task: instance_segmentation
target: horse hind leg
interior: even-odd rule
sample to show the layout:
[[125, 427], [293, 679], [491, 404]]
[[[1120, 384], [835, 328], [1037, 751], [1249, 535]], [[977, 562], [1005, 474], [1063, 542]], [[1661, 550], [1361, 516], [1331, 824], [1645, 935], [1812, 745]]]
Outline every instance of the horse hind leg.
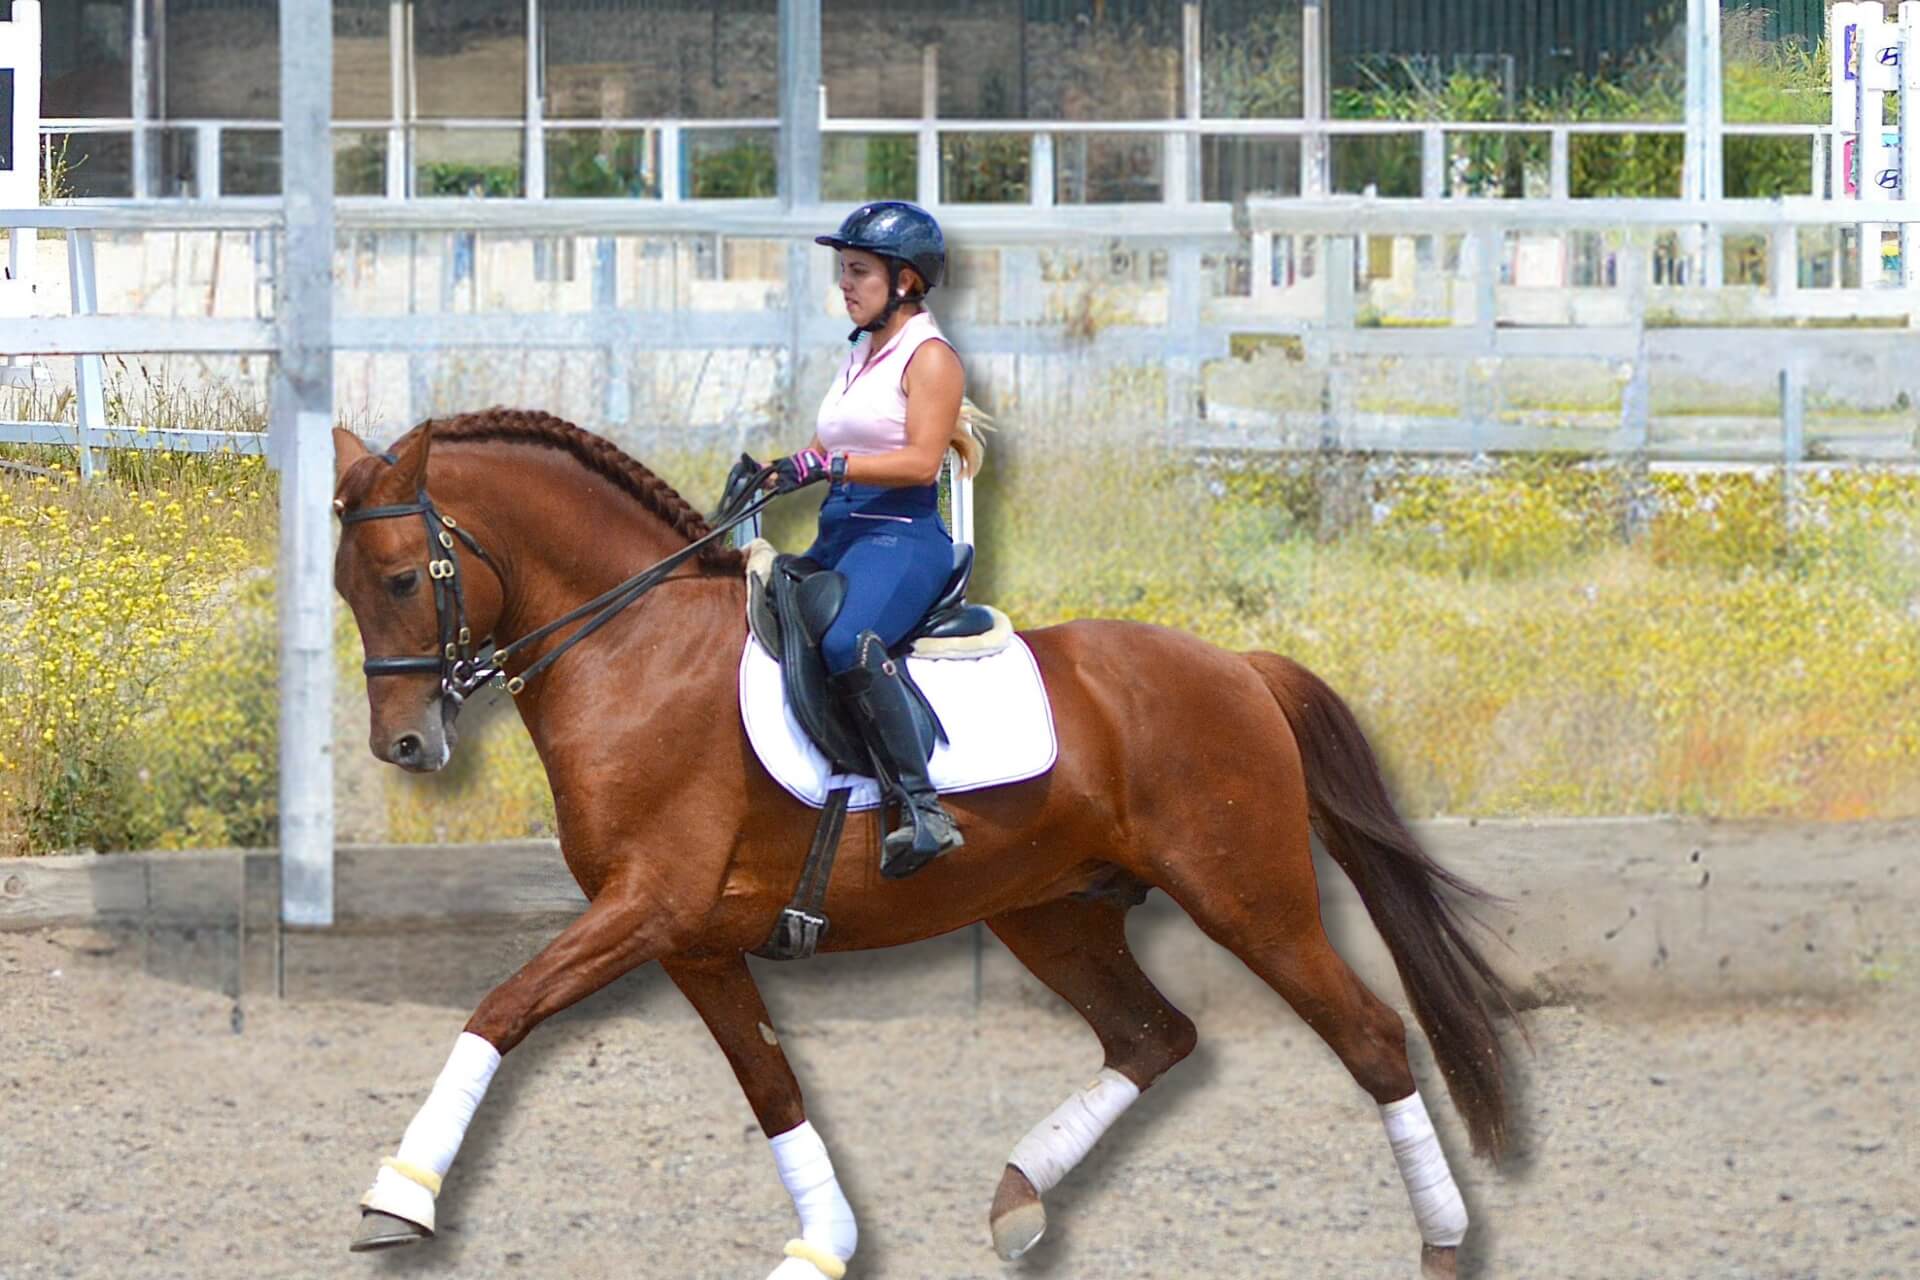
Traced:
[[1085, 1018], [1103, 1046], [1104, 1066], [1099, 1078], [1073, 1096], [1022, 1140], [1007, 1163], [989, 1213], [995, 1251], [1009, 1262], [1037, 1244], [1047, 1226], [1042, 1196], [1086, 1155], [1101, 1134], [1157, 1078], [1192, 1052], [1197, 1039], [1193, 1023], [1164, 998], [1138, 966], [1128, 946], [1124, 926], [1126, 908], [1111, 904], [1065, 899], [990, 918], [986, 923], [1024, 966]]
[[1323, 1040], [1378, 1106], [1423, 1235], [1423, 1274], [1431, 1280], [1447, 1280], [1456, 1274], [1457, 1249], [1468, 1226], [1465, 1209], [1415, 1083], [1407, 1057], [1403, 1019], [1362, 983], [1327, 939], [1320, 916], [1304, 803], [1289, 816], [1276, 856], [1238, 851], [1202, 861], [1170, 860], [1163, 886], [1213, 940], [1226, 947], [1275, 990]]

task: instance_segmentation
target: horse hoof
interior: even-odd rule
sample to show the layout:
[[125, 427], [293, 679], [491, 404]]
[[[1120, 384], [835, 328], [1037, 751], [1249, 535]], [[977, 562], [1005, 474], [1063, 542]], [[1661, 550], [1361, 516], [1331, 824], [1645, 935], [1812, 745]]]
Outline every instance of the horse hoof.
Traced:
[[414, 1223], [381, 1211], [368, 1209], [363, 1211], [361, 1224], [350, 1246], [351, 1252], [367, 1252], [403, 1246], [430, 1237], [431, 1233]]
[[996, 1254], [1005, 1261], [1017, 1260], [1039, 1242], [1047, 1226], [1045, 1209], [1039, 1196], [1021, 1171], [1010, 1165], [1005, 1170], [990, 1213], [990, 1223]]
[[1457, 1247], [1423, 1245], [1422, 1258], [1422, 1280], [1457, 1280]]

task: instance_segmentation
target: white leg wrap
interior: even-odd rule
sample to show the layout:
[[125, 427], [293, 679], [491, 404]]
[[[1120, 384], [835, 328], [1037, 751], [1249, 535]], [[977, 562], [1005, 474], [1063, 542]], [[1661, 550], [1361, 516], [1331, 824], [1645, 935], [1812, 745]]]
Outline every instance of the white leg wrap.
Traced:
[[393, 1163], [383, 1166], [361, 1204], [414, 1222], [430, 1231], [434, 1230], [434, 1190], [395, 1166], [426, 1175], [436, 1182], [447, 1173], [502, 1058], [496, 1049], [483, 1038], [463, 1031], [427, 1099], [406, 1130]]
[[1018, 1143], [1007, 1162], [1020, 1170], [1038, 1193], [1045, 1195], [1085, 1158], [1099, 1139], [1140, 1095], [1139, 1087], [1112, 1068], [1104, 1068], [1092, 1082], [1071, 1096]]
[[1407, 1098], [1381, 1106], [1380, 1110], [1397, 1165], [1406, 1186], [1424, 1243], [1435, 1246], [1458, 1246], [1464, 1238], [1469, 1219], [1420, 1093], [1416, 1092]]
[[[803, 1121], [799, 1126], [769, 1140], [780, 1176], [793, 1202], [801, 1222], [801, 1240], [843, 1262], [854, 1256], [858, 1235], [854, 1214], [840, 1187], [825, 1144], [811, 1124]], [[823, 1270], [803, 1258], [787, 1257], [768, 1280], [820, 1280]]]

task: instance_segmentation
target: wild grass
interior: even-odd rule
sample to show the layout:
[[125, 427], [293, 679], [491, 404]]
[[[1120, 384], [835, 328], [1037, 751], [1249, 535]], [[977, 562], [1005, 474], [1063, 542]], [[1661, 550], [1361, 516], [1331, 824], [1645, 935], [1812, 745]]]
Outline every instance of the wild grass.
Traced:
[[[1920, 477], [1875, 468], [1808, 473], [1791, 493], [1781, 473], [1638, 476], [1566, 456], [1442, 465], [1416, 459], [1198, 461], [1149, 433], [1129, 439], [1089, 426], [996, 433], [980, 488], [978, 597], [1001, 605], [1025, 629], [1096, 615], [1185, 627], [1223, 646], [1283, 651], [1314, 667], [1348, 698], [1368, 728], [1410, 814], [1687, 814], [1853, 819], [1920, 813]], [[68, 468], [0, 471], [0, 837], [5, 851], [271, 843], [275, 826], [275, 657], [272, 478], [256, 460], [165, 458], [83, 488]], [[432, 778], [403, 775], [366, 758], [358, 638], [343, 607], [337, 627], [341, 828], [357, 838], [447, 841], [552, 834], [552, 804], [537, 760], [509, 705], [470, 705], [454, 767]], [[716, 492], [731, 451], [687, 448], [646, 459], [699, 502]], [[767, 532], [791, 550], [809, 540], [811, 515], [799, 501], [778, 514]], [[1075, 422], [1109, 424], [1096, 389]]]

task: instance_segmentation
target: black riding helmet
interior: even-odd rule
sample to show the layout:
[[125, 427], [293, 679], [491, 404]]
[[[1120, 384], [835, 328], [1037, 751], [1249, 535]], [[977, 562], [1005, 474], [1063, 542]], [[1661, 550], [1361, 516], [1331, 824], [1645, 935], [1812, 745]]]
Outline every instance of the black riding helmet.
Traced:
[[936, 220], [925, 210], [909, 202], [889, 200], [867, 203], [846, 216], [836, 234], [816, 236], [816, 242], [837, 250], [856, 249], [877, 254], [889, 263], [888, 303], [879, 316], [850, 333], [850, 341], [856, 341], [862, 331], [879, 332], [903, 301], [922, 302], [925, 291], [904, 297], [899, 294], [899, 266], [912, 266], [928, 291], [942, 282], [946, 260], [944, 237]]

